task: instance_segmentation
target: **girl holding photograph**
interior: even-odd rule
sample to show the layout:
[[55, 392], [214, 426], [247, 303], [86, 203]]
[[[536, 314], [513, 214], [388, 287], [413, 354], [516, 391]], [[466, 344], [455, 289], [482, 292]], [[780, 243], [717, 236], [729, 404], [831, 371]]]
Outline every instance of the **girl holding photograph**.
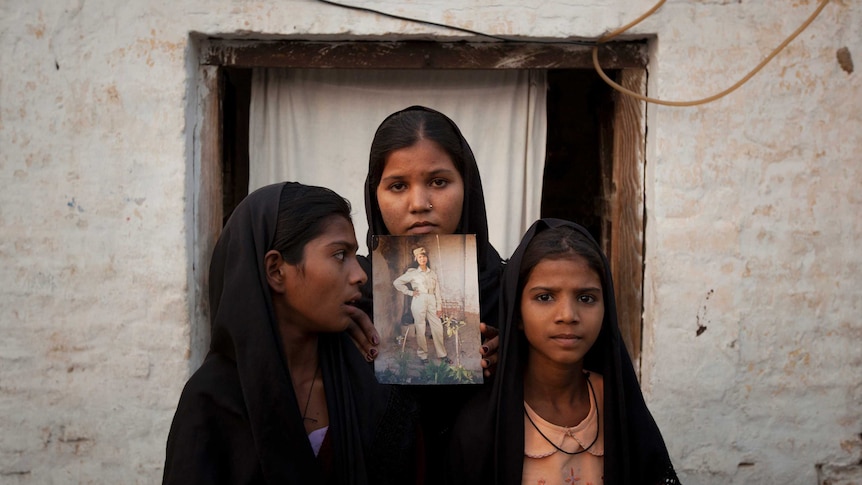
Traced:
[[[484, 195], [478, 167], [472, 150], [455, 122], [441, 112], [421, 106], [412, 106], [391, 114], [379, 125], [371, 145], [365, 188], [365, 205], [369, 229], [367, 236], [368, 248], [373, 251], [372, 235], [476, 234], [480, 318], [482, 333], [486, 339], [480, 350], [484, 375], [490, 378], [497, 360], [496, 333], [500, 275], [504, 264], [499, 254], [489, 241]], [[442, 484], [447, 444], [452, 426], [459, 410], [476, 391], [475, 386], [420, 386], [409, 389], [419, 402], [422, 415], [422, 428], [425, 434], [427, 471], [426, 484]], [[353, 327], [351, 333], [369, 362], [376, 356], [374, 329]], [[363, 298], [359, 305], [367, 314], [372, 315], [372, 286], [370, 280], [363, 288]], [[359, 258], [367, 273], [371, 276], [371, 263], [369, 259]]]
[[[368, 247], [373, 248], [372, 235], [475, 234], [478, 261], [481, 321], [496, 326], [500, 275], [503, 267], [502, 258], [488, 240], [488, 225], [482, 185], [476, 161], [470, 146], [454, 122], [442, 113], [422, 106], [413, 106], [392, 114], [383, 121], [376, 131], [371, 147], [365, 189], [366, 214], [369, 227], [367, 238]], [[366, 269], [370, 275], [370, 263]]]
[[450, 457], [449, 482], [453, 484], [493, 483], [498, 485], [575, 483], [590, 484], [679, 484], [662, 437], [644, 401], [631, 361], [619, 334], [610, 268], [597, 243], [581, 225], [554, 219], [544, 219], [534, 223], [511, 258], [503, 276], [501, 300], [501, 354], [494, 385], [471, 401], [461, 413], [454, 429]]

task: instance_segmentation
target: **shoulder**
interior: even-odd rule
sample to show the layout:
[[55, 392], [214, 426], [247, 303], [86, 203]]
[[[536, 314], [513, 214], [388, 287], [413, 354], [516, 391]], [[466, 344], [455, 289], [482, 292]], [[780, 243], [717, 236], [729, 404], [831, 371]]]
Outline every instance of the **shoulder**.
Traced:
[[237, 372], [233, 362], [223, 356], [211, 355], [193, 375], [186, 384], [182, 392], [177, 408], [172, 428], [180, 427], [199, 428], [214, 428], [227, 421], [244, 422], [246, 418], [246, 413], [242, 390]]
[[231, 360], [219, 354], [209, 354], [198, 370], [194, 372], [186, 384], [183, 394], [203, 395], [228, 393], [231, 388], [240, 386], [239, 379], [235, 363]]
[[254, 441], [248, 421], [238, 377], [233, 363], [224, 357], [211, 355], [189, 380], [183, 390], [168, 436], [163, 484], [191, 484], [210, 482], [214, 476], [226, 477], [223, 482], [242, 481], [239, 477], [255, 477], [259, 472], [258, 461], [254, 455]]
[[589, 371], [588, 373], [590, 382], [595, 388], [598, 393], [598, 389], [603, 389], [603, 376], [597, 372]]
[[604, 383], [603, 376], [595, 372], [589, 371], [589, 383], [592, 387], [593, 391], [595, 392], [597, 404], [600, 410], [603, 408], [604, 396]]

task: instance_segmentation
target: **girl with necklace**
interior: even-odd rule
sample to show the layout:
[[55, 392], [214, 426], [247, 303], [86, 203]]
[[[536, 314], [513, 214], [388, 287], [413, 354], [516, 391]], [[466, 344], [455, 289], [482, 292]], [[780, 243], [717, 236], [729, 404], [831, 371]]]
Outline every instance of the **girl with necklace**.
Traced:
[[356, 258], [357, 245], [348, 202], [330, 190], [291, 182], [262, 187], [245, 198], [232, 213], [213, 251], [209, 276], [212, 345], [203, 365], [191, 376], [181, 395], [168, 439], [163, 484], [297, 484], [356, 485], [421, 483], [421, 442], [416, 404], [396, 387], [378, 384], [371, 369], [343, 330], [364, 313], [355, 307], [367, 277]]
[[501, 299], [501, 353], [494, 385], [472, 400], [461, 413], [454, 428], [450, 457], [449, 482], [455, 484], [481, 483], [506, 484], [679, 484], [660, 432], [645, 404], [629, 357], [620, 337], [609, 265], [596, 242], [583, 227], [562, 220], [544, 219], [533, 224], [508, 263], [503, 275]]

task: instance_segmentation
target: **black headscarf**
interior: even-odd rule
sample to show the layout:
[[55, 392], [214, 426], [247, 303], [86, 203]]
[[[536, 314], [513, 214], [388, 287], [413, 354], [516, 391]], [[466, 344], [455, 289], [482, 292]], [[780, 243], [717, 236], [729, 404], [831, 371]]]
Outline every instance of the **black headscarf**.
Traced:
[[[381, 126], [391, 119], [409, 111], [422, 111], [438, 115], [447, 122], [460, 140], [461, 163], [460, 174], [464, 183], [464, 197], [460, 222], [456, 230], [456, 234], [475, 234], [476, 238], [479, 279], [480, 303], [480, 318], [482, 322], [495, 326], [499, 323], [497, 317], [499, 280], [503, 262], [499, 254], [489, 241], [488, 234], [488, 224], [483, 191], [478, 167], [472, 150], [455, 123], [445, 115], [432, 109], [420, 106], [413, 106], [391, 114], [382, 122]], [[366, 214], [369, 227], [366, 240], [370, 251], [372, 247], [372, 235], [389, 235], [379, 207], [376, 193], [383, 167], [382, 162], [371, 159], [365, 183], [365, 196]]]
[[[480, 321], [493, 326], [499, 326], [498, 311], [500, 277], [504, 263], [488, 238], [488, 225], [483, 191], [479, 171], [473, 152], [454, 121], [437, 111], [421, 106], [412, 106], [388, 116], [381, 124], [410, 111], [422, 111], [441, 117], [450, 126], [460, 142], [458, 157], [461, 163], [456, 163], [464, 183], [464, 196], [461, 218], [455, 233], [476, 235], [477, 257], [479, 277]], [[445, 472], [446, 449], [453, 424], [459, 410], [477, 391], [476, 386], [462, 385], [445, 385], [441, 386], [410, 386], [410, 391], [420, 404], [422, 416], [422, 426], [426, 443], [427, 481], [430, 485], [442, 483]], [[368, 225], [367, 241], [369, 250], [373, 250], [372, 235], [390, 235], [385, 225], [377, 199], [377, 189], [385, 161], [370, 159], [365, 185], [365, 202]], [[361, 262], [369, 277], [362, 289], [363, 297], [359, 307], [372, 315], [372, 294], [371, 265], [369, 259], [361, 258]]]
[[571, 222], [555, 219], [542, 219], [533, 224], [510, 259], [503, 276], [500, 316], [505, 321], [501, 326], [501, 358], [492, 388], [472, 401], [462, 413], [456, 424], [451, 451], [451, 483], [468, 483], [520, 484], [523, 470], [524, 452], [524, 396], [523, 375], [527, 345], [526, 339], [513, 318], [517, 318], [519, 271], [526, 247], [536, 235], [547, 229], [568, 226], [583, 234], [592, 242], [603, 259], [602, 292], [604, 300], [604, 320], [597, 340], [585, 357], [585, 369], [602, 374], [604, 382], [604, 408], [601, 413], [604, 437], [604, 485], [646, 484], [678, 484], [667, 450], [659, 430], [645, 403], [630, 359], [619, 332], [612, 279], [607, 259], [586, 229]]
[[311, 449], [284, 357], [264, 267], [264, 256], [273, 243], [282, 191], [290, 191], [288, 200], [298, 200], [308, 187], [294, 183], [265, 186], [246, 197], [233, 212], [216, 245], [211, 261], [209, 281], [212, 333], [211, 352], [184, 388], [168, 439], [163, 483], [182, 484], [207, 483], [337, 484], [408, 483], [415, 474], [416, 440], [416, 408], [394, 388], [378, 384], [370, 368], [345, 334], [320, 334], [318, 351], [330, 422], [326, 439], [331, 447], [330, 462], [322, 465]]

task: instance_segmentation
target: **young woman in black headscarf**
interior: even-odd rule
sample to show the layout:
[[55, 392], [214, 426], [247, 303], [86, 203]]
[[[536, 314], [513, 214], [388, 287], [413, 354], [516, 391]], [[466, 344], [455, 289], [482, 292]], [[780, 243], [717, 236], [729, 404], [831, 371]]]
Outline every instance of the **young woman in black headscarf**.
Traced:
[[450, 452], [449, 484], [488, 484], [583, 483], [623, 485], [679, 484], [658, 426], [647, 409], [632, 365], [619, 333], [612, 281], [608, 263], [596, 241], [580, 225], [556, 219], [544, 219], [532, 224], [508, 264], [503, 276], [501, 300], [501, 353], [494, 385], [470, 402], [457, 419]]
[[470, 146], [454, 122], [442, 113], [422, 106], [412, 106], [389, 115], [377, 129], [370, 150], [369, 167], [365, 184], [365, 200], [368, 225], [367, 244], [371, 249], [373, 235], [446, 234], [476, 234], [480, 298], [480, 321], [496, 326], [499, 283], [503, 262], [499, 254], [489, 241], [487, 216], [479, 169]]
[[212, 341], [206, 360], [185, 385], [169, 434], [163, 483], [172, 484], [220, 483], [229, 484], [400, 484], [417, 482], [419, 449], [416, 405], [396, 388], [378, 384], [371, 370], [344, 330], [360, 312], [354, 306], [366, 277], [356, 258], [357, 245], [348, 202], [328, 189], [285, 182], [261, 188], [244, 199], [229, 219], [213, 252], [209, 277]]
[[[489, 241], [484, 196], [478, 168], [472, 150], [455, 123], [440, 112], [422, 106], [413, 106], [389, 115], [377, 129], [371, 146], [368, 172], [365, 185], [366, 214], [369, 228], [367, 238], [368, 247], [372, 248], [372, 235], [451, 234], [475, 234], [478, 258], [480, 318], [485, 335], [490, 337], [481, 350], [486, 376], [490, 376], [496, 357], [496, 332], [500, 274], [504, 263]], [[410, 386], [420, 403], [427, 450], [428, 484], [442, 483], [445, 461], [445, 450], [457, 411], [476, 391], [475, 386]], [[363, 288], [362, 309], [372, 315], [370, 280]], [[367, 273], [371, 275], [371, 262], [360, 258]]]

